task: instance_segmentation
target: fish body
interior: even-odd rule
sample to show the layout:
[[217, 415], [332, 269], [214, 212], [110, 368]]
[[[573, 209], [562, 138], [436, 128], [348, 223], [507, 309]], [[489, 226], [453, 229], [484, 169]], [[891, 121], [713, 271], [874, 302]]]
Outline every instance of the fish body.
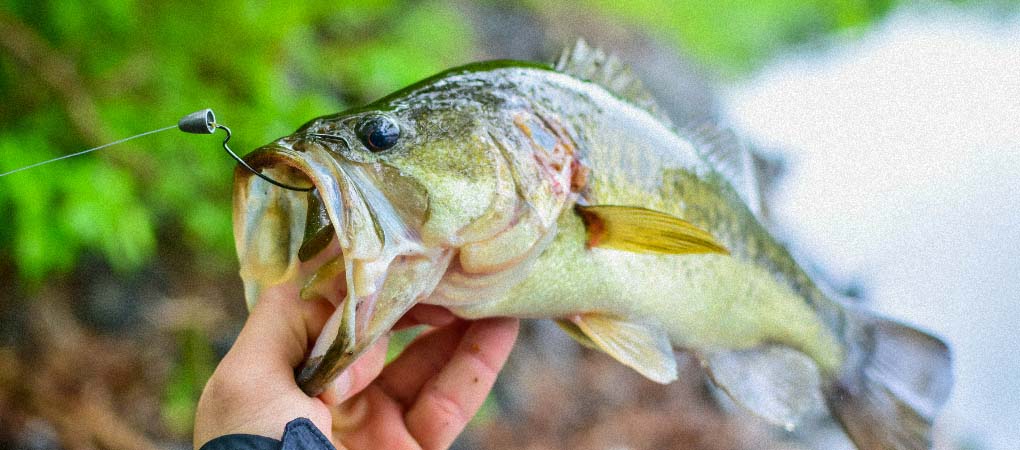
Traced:
[[314, 185], [312, 194], [283, 191], [239, 169], [235, 193], [235, 234], [250, 303], [266, 285], [297, 277], [305, 284], [304, 297], [326, 299], [338, 305], [298, 379], [313, 394], [352, 362], [416, 302], [442, 305], [464, 318], [503, 316], [555, 320], [580, 343], [603, 351], [656, 382], [667, 383], [677, 378], [673, 349], [690, 351], [702, 361], [715, 383], [743, 407], [781, 426], [792, 427], [807, 413], [826, 404], [861, 449], [915, 449], [930, 446], [930, 426], [951, 385], [948, 350], [939, 339], [832, 299], [819, 288], [755, 216], [753, 175], [726, 169], [747, 157], [742, 147], [709, 142], [676, 132], [637, 83], [616, 61], [581, 44], [566, 53], [555, 67], [513, 62], [475, 64], [445, 72], [364, 107], [311, 121], [295, 133], [249, 155], [248, 162], [279, 179]]
[[[443, 283], [429, 302], [441, 304], [466, 317], [507, 316], [534, 318], [563, 318], [585, 312], [603, 312], [652, 323], [666, 331], [674, 346], [706, 351], [718, 348], [746, 348], [772, 341], [794, 346], [808, 353], [817, 362], [832, 370], [842, 358], [842, 349], [832, 329], [838, 313], [776, 240], [762, 227], [724, 176], [717, 172], [688, 139], [681, 138], [667, 124], [596, 86], [564, 75], [542, 74], [544, 89], [562, 90], [553, 97], [572, 99], [566, 112], [549, 103], [543, 117], [558, 117], [576, 157], [589, 173], [586, 185], [572, 202], [640, 207], [680, 217], [713, 235], [730, 254], [672, 255], [630, 252], [589, 246], [587, 232], [579, 214], [565, 204], [555, 226], [556, 237], [531, 268], [523, 282], [513, 287], [509, 295], [480, 300], [476, 292], [467, 292], [464, 299], [446, 299]], [[532, 120], [526, 128], [534, 146], [555, 142], [557, 131], [545, 128], [544, 122]], [[513, 75], [532, 79], [533, 73], [523, 72]]]

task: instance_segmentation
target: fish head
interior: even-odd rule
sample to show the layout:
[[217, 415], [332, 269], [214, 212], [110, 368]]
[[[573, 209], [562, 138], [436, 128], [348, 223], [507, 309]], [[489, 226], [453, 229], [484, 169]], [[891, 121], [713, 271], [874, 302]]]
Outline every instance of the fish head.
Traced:
[[299, 385], [312, 396], [318, 393], [395, 324], [406, 311], [431, 293], [443, 276], [460, 246], [491, 236], [512, 219], [518, 197], [510, 171], [478, 103], [453, 104], [418, 102], [419, 107], [386, 105], [376, 108], [363, 108], [312, 120], [292, 134], [260, 148], [244, 158], [251, 167], [274, 179], [290, 185], [314, 188], [308, 193], [277, 187], [241, 167], [235, 173], [234, 232], [248, 304], [252, 308], [260, 292], [271, 285], [294, 281], [302, 286], [302, 298], [325, 298], [337, 307], [298, 374]]

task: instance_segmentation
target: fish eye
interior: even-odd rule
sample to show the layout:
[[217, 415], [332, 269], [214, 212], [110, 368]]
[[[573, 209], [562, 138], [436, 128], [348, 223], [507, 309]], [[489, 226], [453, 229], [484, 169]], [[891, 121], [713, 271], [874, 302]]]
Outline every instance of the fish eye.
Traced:
[[389, 117], [382, 115], [374, 115], [366, 118], [357, 126], [357, 135], [364, 145], [370, 150], [374, 152], [380, 152], [393, 147], [397, 142], [400, 136], [400, 128], [396, 121]]

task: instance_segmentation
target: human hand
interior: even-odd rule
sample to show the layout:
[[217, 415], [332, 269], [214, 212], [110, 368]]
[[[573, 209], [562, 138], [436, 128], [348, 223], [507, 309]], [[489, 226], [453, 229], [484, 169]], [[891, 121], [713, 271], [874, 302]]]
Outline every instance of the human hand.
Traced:
[[488, 319], [470, 322], [457, 319], [444, 309], [428, 305], [418, 305], [399, 321], [395, 329], [424, 323], [435, 327], [414, 340], [397, 359], [383, 367], [388, 340], [384, 337], [342, 374], [325, 392], [313, 398], [300, 391], [294, 377], [294, 369], [301, 364], [333, 309], [329, 302], [308, 302], [300, 300], [296, 286], [283, 285], [266, 290], [253, 310], [232, 348], [222, 360], [205, 387], [196, 412], [194, 443], [196, 448], [218, 436], [241, 433], [280, 438], [286, 423], [297, 417], [307, 417], [340, 449], [384, 448], [391, 449], [443, 449], [449, 447], [484, 401], [516, 338], [518, 327], [517, 319]]

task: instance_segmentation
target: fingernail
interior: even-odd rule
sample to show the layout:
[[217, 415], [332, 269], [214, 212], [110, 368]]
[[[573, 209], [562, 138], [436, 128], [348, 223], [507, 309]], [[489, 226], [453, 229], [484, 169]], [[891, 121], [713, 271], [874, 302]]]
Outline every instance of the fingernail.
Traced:
[[338, 405], [347, 399], [348, 394], [352, 387], [352, 378], [349, 371], [345, 370], [331, 382], [328, 386], [318, 397], [328, 405], [333, 406]]
[[333, 385], [335, 394], [338, 399], [343, 399], [346, 397], [352, 386], [352, 378], [349, 370], [345, 370], [334, 380]]

